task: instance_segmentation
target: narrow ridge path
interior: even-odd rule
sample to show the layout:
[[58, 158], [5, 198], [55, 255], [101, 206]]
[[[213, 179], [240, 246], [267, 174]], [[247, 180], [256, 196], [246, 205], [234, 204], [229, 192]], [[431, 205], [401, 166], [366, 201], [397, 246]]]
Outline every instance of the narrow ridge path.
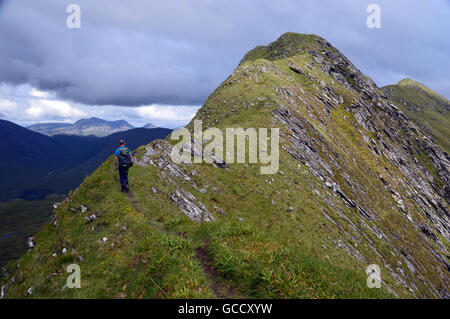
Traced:
[[[210, 283], [210, 287], [217, 299], [229, 298], [233, 298], [235, 294], [235, 290], [233, 286], [226, 286], [219, 280], [220, 274], [218, 270], [214, 266], [214, 262], [209, 252], [209, 241], [205, 238], [200, 246], [195, 249], [195, 256], [201, 265], [204, 272]], [[149, 223], [156, 227], [156, 228], [162, 232], [167, 233], [185, 238], [181, 233], [177, 232], [171, 232], [167, 229], [166, 229], [162, 223], [149, 220]], [[131, 191], [126, 193], [127, 198], [129, 199], [132, 206], [137, 212], [144, 213], [144, 212], [139, 206], [139, 202]]]
[[199, 261], [207, 277], [211, 281], [210, 287], [218, 299], [228, 298], [232, 298], [234, 295], [234, 286], [226, 286], [217, 278], [220, 278], [220, 274], [218, 270], [214, 266], [213, 258], [209, 255], [209, 243], [207, 239], [203, 240], [203, 244], [195, 249], [195, 255]]

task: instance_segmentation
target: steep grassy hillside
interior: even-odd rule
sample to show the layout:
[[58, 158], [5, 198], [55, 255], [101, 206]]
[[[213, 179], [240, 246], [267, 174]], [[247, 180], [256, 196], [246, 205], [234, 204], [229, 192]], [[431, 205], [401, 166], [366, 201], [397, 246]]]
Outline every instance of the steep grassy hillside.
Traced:
[[418, 82], [408, 79], [404, 79], [395, 85], [391, 85], [381, 88], [381, 89], [406, 115], [412, 119], [433, 137], [438, 145], [445, 151], [450, 154], [450, 101]]
[[[121, 194], [111, 158], [83, 182], [54, 212], [54, 221], [35, 236], [35, 247], [17, 262], [10, 264], [2, 281], [6, 298], [83, 298], [87, 297], [128, 298], [266, 297], [271, 298], [438, 298], [449, 297], [449, 202], [450, 160], [425, 133], [384, 97], [372, 81], [361, 73], [336, 49], [319, 36], [286, 33], [270, 45], [250, 51], [235, 70], [211, 95], [194, 118], [207, 127], [280, 128], [280, 168], [275, 175], [260, 175], [261, 164], [222, 163], [217, 158], [213, 164], [175, 164], [170, 156], [175, 140], [159, 140], [139, 148], [135, 158], [136, 165], [130, 170], [131, 193]], [[76, 262], [81, 268], [81, 289], [64, 288], [67, 276], [66, 266]], [[381, 269], [382, 289], [369, 289], [366, 284], [366, 266], [377, 263]], [[199, 153], [201, 146], [192, 142], [185, 145], [192, 154]], [[82, 213], [81, 204], [89, 209]]]
[[48, 174], [48, 171], [60, 169], [62, 164], [60, 160], [53, 155], [57, 153], [58, 149], [58, 144], [49, 137], [34, 132], [8, 121], [0, 120], [0, 148], [8, 151], [3, 153], [0, 163], [0, 169], [2, 173], [0, 187], [0, 201], [10, 200], [16, 198], [24, 189], [30, 180], [37, 180]]

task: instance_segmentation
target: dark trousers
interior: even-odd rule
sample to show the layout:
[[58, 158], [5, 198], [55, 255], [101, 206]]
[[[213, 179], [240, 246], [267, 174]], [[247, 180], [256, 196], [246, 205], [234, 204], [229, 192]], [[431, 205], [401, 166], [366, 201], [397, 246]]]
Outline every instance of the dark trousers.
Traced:
[[122, 189], [124, 189], [128, 187], [128, 167], [119, 167], [119, 173], [120, 181]]

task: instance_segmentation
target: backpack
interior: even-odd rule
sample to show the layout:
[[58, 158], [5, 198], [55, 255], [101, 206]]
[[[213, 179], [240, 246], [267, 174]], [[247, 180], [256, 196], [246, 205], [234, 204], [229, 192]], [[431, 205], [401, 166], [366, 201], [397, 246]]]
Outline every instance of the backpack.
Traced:
[[126, 147], [124, 147], [119, 149], [119, 157], [118, 155], [119, 165], [120, 167], [127, 168], [132, 166], [131, 156], [130, 155], [130, 150]]

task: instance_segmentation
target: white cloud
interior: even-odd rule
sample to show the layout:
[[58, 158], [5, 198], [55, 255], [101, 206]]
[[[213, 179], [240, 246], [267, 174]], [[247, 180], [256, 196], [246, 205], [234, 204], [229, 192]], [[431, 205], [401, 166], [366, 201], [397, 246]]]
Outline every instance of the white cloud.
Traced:
[[34, 88], [32, 88], [29, 94], [32, 96], [39, 98], [49, 98], [51, 96], [50, 93], [50, 92], [41, 91]]
[[161, 106], [152, 105], [148, 106], [142, 106], [135, 109], [135, 111], [140, 117], [145, 118], [163, 120], [169, 120], [186, 121], [192, 119], [195, 114], [197, 107], [183, 106]]
[[25, 111], [25, 113], [33, 118], [38, 119], [43, 117], [56, 118], [75, 118], [87, 116], [87, 113], [77, 108], [72, 106], [66, 102], [57, 100], [47, 100], [41, 99], [37, 100], [33, 100], [29, 99], [29, 107]]
[[0, 99], [0, 112], [7, 114], [13, 112], [17, 107], [18, 106], [17, 103], [11, 100], [5, 99]]
[[54, 93], [50, 92], [39, 91], [34, 87], [27, 85], [18, 85], [2, 84], [0, 87], [0, 110], [1, 118], [25, 126], [38, 123], [53, 122], [74, 122], [82, 118], [97, 117], [107, 120], [125, 120], [134, 126], [139, 127], [149, 123], [162, 127], [174, 128], [186, 125], [195, 115], [200, 106], [187, 106], [161, 105], [157, 104], [131, 107], [130, 106], [98, 105], [88, 105], [62, 99], [54, 99]]

